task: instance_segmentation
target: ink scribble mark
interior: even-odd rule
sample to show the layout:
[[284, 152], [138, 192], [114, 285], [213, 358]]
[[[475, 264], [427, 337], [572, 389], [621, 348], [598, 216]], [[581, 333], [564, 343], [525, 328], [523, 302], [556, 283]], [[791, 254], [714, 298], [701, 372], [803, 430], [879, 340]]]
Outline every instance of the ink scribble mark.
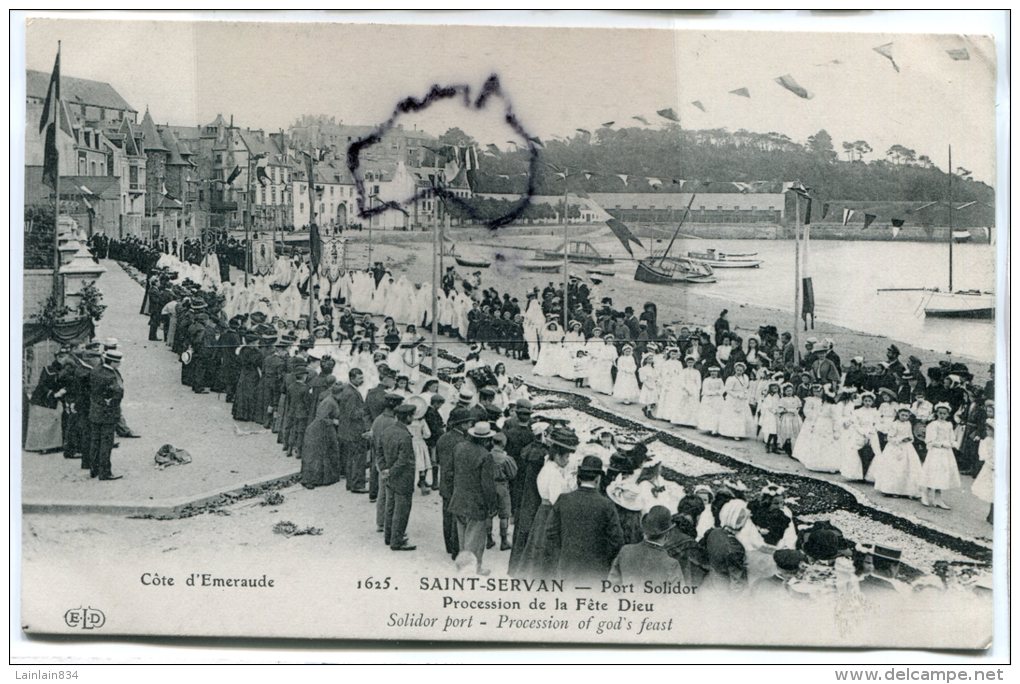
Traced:
[[392, 130], [401, 116], [421, 112], [436, 103], [460, 98], [464, 107], [470, 110], [480, 110], [486, 107], [492, 98], [498, 98], [504, 102], [504, 122], [525, 141], [529, 156], [529, 167], [527, 187], [520, 199], [512, 205], [506, 213], [493, 219], [486, 219], [468, 202], [440, 186], [430, 189], [440, 198], [459, 207], [473, 220], [493, 230], [512, 223], [521, 217], [530, 204], [535, 193], [535, 182], [539, 160], [539, 149], [531, 135], [522, 126], [513, 111], [509, 101], [502, 91], [497, 74], [492, 74], [485, 82], [477, 96], [472, 101], [470, 85], [432, 85], [424, 98], [407, 97], [398, 102], [391, 116], [367, 136], [351, 143], [347, 151], [347, 165], [353, 177], [357, 191], [357, 209], [359, 217], [368, 218], [389, 210], [396, 210], [407, 213], [402, 205], [411, 204], [425, 196], [426, 190], [417, 191], [410, 197], [400, 202], [391, 200], [368, 208], [364, 179], [360, 168], [362, 152], [381, 142], [384, 135]]

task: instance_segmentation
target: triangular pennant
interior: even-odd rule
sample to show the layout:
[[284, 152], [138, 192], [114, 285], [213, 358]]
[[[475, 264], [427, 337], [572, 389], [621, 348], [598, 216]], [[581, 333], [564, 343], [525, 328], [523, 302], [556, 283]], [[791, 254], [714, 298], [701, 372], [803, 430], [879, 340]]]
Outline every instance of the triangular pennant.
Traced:
[[898, 235], [900, 233], [901, 227], [894, 224], [893, 224], [891, 228], [893, 238], [895, 239]]
[[621, 179], [625, 186], [628, 184], [628, 180], [629, 176], [626, 174], [616, 174], [617, 177]]
[[705, 107], [701, 101], [696, 100], [691, 102], [691, 104], [703, 112], [707, 112]]
[[947, 54], [955, 61], [966, 61], [970, 59], [969, 53], [966, 48], [958, 48], [956, 49], [950, 49], [946, 50]]
[[649, 185], [650, 186], [656, 188], [661, 187], [662, 181], [658, 178], [653, 177], [649, 177], [646, 179]]
[[634, 120], [636, 120], [645, 125], [649, 125], [648, 121], [645, 117], [638, 115], [630, 117]]
[[853, 216], [855, 212], [854, 210], [846, 208], [843, 209], [842, 225], [847, 226], [850, 220]]
[[586, 180], [590, 180], [591, 179], [593, 174], [592, 174], [589, 172], [584, 172], [583, 174]]
[[892, 218], [890, 222], [893, 227], [899, 228], [903, 226], [905, 222], [903, 219], [896, 218]]
[[868, 229], [872, 223], [876, 220], [877, 216], [869, 213], [865, 213], [865, 217], [863, 229]]
[[751, 96], [748, 88], [743, 87], [732, 90], [728, 92], [731, 94], [736, 95], [741, 97], [750, 98]]
[[555, 172], [554, 175], [561, 178], [565, 180], [566, 178], [566, 173], [562, 172]]
[[675, 122], [679, 123], [680, 119], [674, 109], [670, 108], [659, 110], [656, 113], [663, 118]]
[[774, 79], [776, 83], [803, 99], [810, 99], [814, 96], [810, 93], [795, 80], [790, 74], [787, 74]]
[[610, 218], [607, 222], [608, 226], [624, 247], [632, 256], [633, 253], [629, 243], [633, 242], [644, 248], [644, 246], [641, 242], [625, 224], [614, 218]]
[[900, 70], [893, 57], [892, 50], [893, 43], [891, 42], [873, 48], [874, 51], [888, 59], [894, 68], [898, 73]]

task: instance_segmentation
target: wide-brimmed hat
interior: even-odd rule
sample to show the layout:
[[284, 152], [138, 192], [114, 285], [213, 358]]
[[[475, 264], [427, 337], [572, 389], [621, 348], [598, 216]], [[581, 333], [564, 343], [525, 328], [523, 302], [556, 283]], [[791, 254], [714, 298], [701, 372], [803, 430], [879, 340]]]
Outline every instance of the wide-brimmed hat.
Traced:
[[934, 406], [933, 410], [936, 411], [940, 409], [944, 409], [952, 413], [952, 407], [946, 402], [939, 402]]
[[454, 407], [450, 413], [447, 422], [447, 426], [450, 427], [473, 421], [473, 413], [467, 409], [459, 407]]
[[414, 418], [419, 419], [424, 416], [428, 408], [428, 403], [420, 396], [414, 396], [407, 399], [406, 403], [414, 407]]
[[488, 438], [494, 436], [495, 432], [492, 428], [490, 421], [476, 421], [472, 427], [468, 429], [467, 434], [473, 437], [480, 438]]
[[460, 389], [458, 395], [458, 399], [461, 401], [469, 402], [474, 400], [475, 394], [473, 390], [469, 387], [464, 387]]
[[574, 430], [563, 426], [558, 426], [551, 429], [547, 435], [548, 443], [566, 450], [575, 451], [579, 444], [579, 440]]
[[109, 361], [120, 362], [123, 358], [123, 354], [119, 351], [114, 349], [110, 349], [105, 352], [103, 356], [104, 360]]
[[663, 535], [674, 527], [670, 510], [664, 506], [658, 505], [652, 507], [641, 519], [641, 529], [645, 536], [650, 537], [658, 537]]

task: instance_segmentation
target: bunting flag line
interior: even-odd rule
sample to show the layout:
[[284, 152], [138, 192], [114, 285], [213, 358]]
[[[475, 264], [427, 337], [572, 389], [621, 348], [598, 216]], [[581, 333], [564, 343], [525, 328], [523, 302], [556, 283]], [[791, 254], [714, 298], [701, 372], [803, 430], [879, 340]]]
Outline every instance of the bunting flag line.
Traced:
[[728, 93], [741, 97], [750, 98], [751, 96], [748, 88], [743, 87], [732, 90]]
[[956, 49], [947, 49], [946, 52], [952, 60], [957, 61], [968, 61], [970, 58], [968, 50], [965, 48], [958, 48]]
[[884, 57], [886, 57], [891, 63], [896, 72], [900, 72], [900, 68], [896, 63], [892, 54], [892, 49], [893, 43], [891, 42], [873, 48], [873, 50]]
[[706, 109], [702, 102], [698, 100], [696, 100], [691, 102], [691, 104], [703, 112], [706, 112]]
[[628, 180], [629, 176], [626, 174], [616, 174], [617, 177], [621, 179], [625, 186], [628, 185]]
[[609, 121], [601, 124], [602, 127], [612, 127], [615, 123], [615, 121]]
[[843, 226], [847, 226], [850, 220], [853, 216], [855, 212], [854, 210], [846, 208], [843, 209], [842, 224]]
[[876, 220], [877, 216], [869, 213], [865, 213], [865, 217], [863, 229], [868, 229], [872, 223]]
[[803, 99], [810, 99], [814, 96], [803, 87], [789, 74], [786, 74], [775, 79], [774, 79], [776, 83]]
[[634, 120], [636, 120], [645, 125], [650, 125], [648, 121], [645, 117], [638, 115], [630, 117]]
[[607, 222], [608, 226], [631, 256], [633, 256], [632, 248], [629, 243], [633, 242], [644, 248], [643, 243], [639, 240], [625, 224], [614, 218], [610, 218]]
[[674, 109], [670, 108], [665, 108], [656, 112], [659, 116], [668, 120], [679, 123], [680, 119]]
[[650, 186], [657, 189], [663, 185], [661, 179], [653, 177], [648, 177], [646, 180]]

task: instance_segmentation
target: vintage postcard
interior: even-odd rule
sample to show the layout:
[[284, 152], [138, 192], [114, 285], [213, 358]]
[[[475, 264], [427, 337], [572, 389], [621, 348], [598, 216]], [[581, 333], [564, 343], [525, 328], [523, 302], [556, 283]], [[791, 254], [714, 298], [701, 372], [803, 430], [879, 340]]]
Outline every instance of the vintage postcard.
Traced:
[[21, 625], [28, 635], [148, 635], [469, 642], [987, 649], [994, 638], [992, 568], [996, 492], [1006, 488], [1003, 374], [996, 374], [996, 166], [996, 45], [988, 36], [955, 35], [364, 24], [263, 21], [103, 19], [81, 16], [26, 21], [23, 246]]

